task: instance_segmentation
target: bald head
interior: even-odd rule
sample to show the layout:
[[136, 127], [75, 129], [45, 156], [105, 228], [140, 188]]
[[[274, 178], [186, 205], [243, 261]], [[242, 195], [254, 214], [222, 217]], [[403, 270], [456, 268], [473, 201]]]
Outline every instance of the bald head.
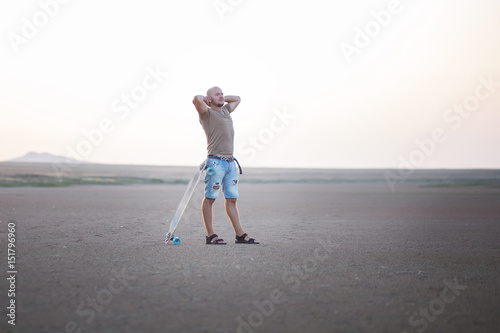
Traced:
[[207, 98], [208, 102], [217, 106], [218, 107], [222, 107], [224, 104], [224, 97], [221, 88], [215, 86], [207, 90]]
[[221, 88], [220, 88], [216, 86], [212, 87], [207, 90], [207, 96], [211, 96], [212, 93], [217, 90], [221, 92], [222, 92]]

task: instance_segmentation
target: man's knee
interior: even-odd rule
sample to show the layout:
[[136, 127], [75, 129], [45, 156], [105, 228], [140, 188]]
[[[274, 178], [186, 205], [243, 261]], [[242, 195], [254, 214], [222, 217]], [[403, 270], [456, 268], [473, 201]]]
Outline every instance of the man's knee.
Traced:
[[237, 200], [237, 198], [225, 198], [226, 202], [232, 204], [236, 204]]
[[212, 204], [214, 203], [216, 199], [212, 199], [212, 198], [205, 197], [204, 200], [205, 203]]

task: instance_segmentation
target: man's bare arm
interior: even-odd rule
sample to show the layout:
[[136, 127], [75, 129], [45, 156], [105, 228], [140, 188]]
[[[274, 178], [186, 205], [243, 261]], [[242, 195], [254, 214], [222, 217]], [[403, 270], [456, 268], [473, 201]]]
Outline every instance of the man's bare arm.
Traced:
[[206, 97], [201, 95], [196, 95], [193, 99], [193, 103], [195, 106], [199, 114], [202, 114], [208, 111], [208, 103]]
[[239, 96], [235, 96], [227, 95], [228, 96], [224, 96], [225, 100], [229, 105], [231, 109], [231, 111], [235, 111], [234, 110], [239, 104], [241, 100]]

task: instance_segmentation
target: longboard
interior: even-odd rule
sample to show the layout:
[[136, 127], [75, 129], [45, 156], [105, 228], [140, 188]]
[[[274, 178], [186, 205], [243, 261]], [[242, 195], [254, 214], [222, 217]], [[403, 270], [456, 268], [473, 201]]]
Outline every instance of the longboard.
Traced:
[[207, 160], [200, 165], [200, 170], [197, 170], [189, 182], [186, 190], [179, 204], [170, 224], [169, 230], [166, 235], [165, 243], [168, 244], [171, 239], [173, 242], [176, 245], [180, 244], [180, 238], [174, 236], [174, 233], [179, 223], [180, 222], [188, 204], [192, 197], [195, 190], [206, 167]]

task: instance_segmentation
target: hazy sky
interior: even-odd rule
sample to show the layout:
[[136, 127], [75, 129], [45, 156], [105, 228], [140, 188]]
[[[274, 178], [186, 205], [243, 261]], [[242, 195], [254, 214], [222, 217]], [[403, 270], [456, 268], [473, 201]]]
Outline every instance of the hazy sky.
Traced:
[[209, 87], [219, 85], [227, 95], [239, 95], [243, 101], [232, 115], [236, 130], [235, 153], [243, 166], [362, 168], [396, 168], [404, 166], [423, 168], [500, 168], [500, 0], [419, 1], [415, 0], [388, 1], [192, 0], [188, 1], [142, 0], [84, 0], [0, 1], [0, 161], [18, 157], [30, 151], [44, 152], [103, 163], [178, 165], [199, 165], [206, 153], [206, 139], [191, 99], [195, 94], [204, 94]]

